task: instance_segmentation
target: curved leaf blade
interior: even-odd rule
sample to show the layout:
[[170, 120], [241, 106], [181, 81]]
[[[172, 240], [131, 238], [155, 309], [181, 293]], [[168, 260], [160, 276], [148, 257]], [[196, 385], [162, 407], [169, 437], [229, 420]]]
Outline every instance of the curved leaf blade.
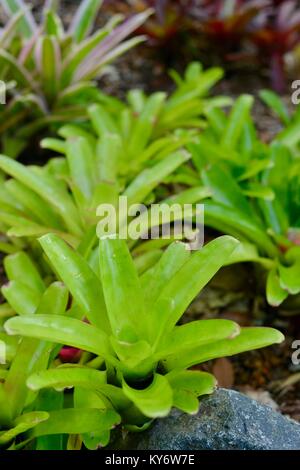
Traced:
[[102, 288], [99, 279], [89, 266], [87, 262], [77, 253], [68, 246], [64, 241], [54, 234], [48, 234], [39, 239], [43, 249], [55, 270], [68, 288], [76, 301], [92, 324], [106, 331], [110, 331], [110, 327], [108, 322]]
[[150, 418], [155, 418], [167, 416], [171, 409], [173, 401], [173, 393], [168, 381], [164, 376], [155, 373], [153, 381], [150, 386], [142, 390], [137, 390], [130, 387], [123, 379], [122, 388], [124, 393], [136, 406], [144, 415]]

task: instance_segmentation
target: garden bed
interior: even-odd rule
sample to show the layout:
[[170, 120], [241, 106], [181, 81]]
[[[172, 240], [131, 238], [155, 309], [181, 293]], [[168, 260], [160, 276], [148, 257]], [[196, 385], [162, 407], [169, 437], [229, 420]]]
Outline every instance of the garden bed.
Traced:
[[[242, 327], [255, 326], [266, 326], [279, 329], [287, 338], [284, 343], [226, 358], [221, 358], [206, 362], [203, 366], [194, 365], [192, 370], [199, 370], [213, 373], [217, 379], [220, 387], [237, 390], [287, 416], [300, 422], [300, 380], [295, 383], [288, 383], [292, 374], [299, 371], [299, 367], [292, 364], [291, 358], [293, 351], [292, 344], [295, 339], [300, 339], [300, 305], [292, 308], [285, 303], [277, 307], [271, 307], [266, 300], [264, 282], [258, 285], [256, 268], [250, 262], [223, 268], [211, 281], [189, 307], [180, 324], [202, 319], [226, 319], [234, 321]], [[142, 90], [149, 94], [159, 91], [164, 91], [171, 95], [175, 88], [174, 82], [167, 73], [174, 68], [181, 76], [194, 56], [181, 49], [175, 54], [159, 54], [157, 49], [142, 44], [129, 51], [110, 65], [107, 73], [98, 79], [99, 88], [106, 94], [125, 101], [128, 91], [135, 89]], [[252, 114], [261, 142], [270, 143], [283, 127], [275, 115], [259, 98], [259, 91], [269, 87], [269, 80], [263, 68], [258, 74], [256, 68], [240, 69], [234, 66], [229, 68], [223, 79], [212, 89], [211, 96], [225, 95], [235, 100], [242, 94], [252, 94], [255, 99]], [[44, 134], [32, 138], [28, 147], [23, 150], [18, 161], [22, 163], [43, 165], [53, 157], [53, 152], [46, 148], [41, 150], [39, 146], [40, 138], [48, 135], [46, 130]], [[60, 12], [65, 23], [69, 25], [78, 2], [65, 1]], [[294, 111], [289, 86], [281, 97], [288, 109]], [[205, 228], [206, 243], [222, 233], [211, 228]], [[0, 286], [6, 284], [7, 280], [3, 265], [3, 255], [0, 259]], [[109, 5], [103, 15], [98, 18], [97, 26], [104, 24], [111, 14]], [[37, 19], [41, 16], [41, 1], [32, 1]], [[182, 189], [182, 185], [166, 184], [165, 191], [168, 195], [174, 187]], [[0, 296], [0, 303], [4, 302], [4, 298]]]
[[[252, 267], [246, 264], [237, 275], [226, 276], [225, 287], [220, 289], [208, 286], [201, 295], [199, 301], [195, 301], [191, 307], [192, 319], [211, 318], [229, 318], [244, 326], [264, 324], [280, 328], [287, 336], [286, 342], [281, 346], [271, 347], [266, 350], [249, 352], [223, 361], [218, 360], [205, 369], [213, 370], [219, 381], [220, 386], [234, 388], [243, 392], [263, 403], [267, 404], [296, 420], [300, 421], [300, 383], [282, 388], [279, 387], [294, 371], [291, 361], [291, 341], [300, 337], [300, 318], [295, 310], [291, 318], [282, 317], [279, 311], [266, 305], [261, 292], [255, 292]], [[99, 85], [102, 91], [123, 100], [128, 91], [134, 88], [142, 89], [148, 94], [158, 91], [165, 91], [169, 93], [175, 88], [168, 71], [172, 68], [182, 73], [191, 59], [180, 53], [172, 56], [170, 60], [166, 62], [163, 55], [157, 54], [157, 49], [142, 44], [117, 60], [108, 74], [99, 80]], [[268, 87], [268, 81], [263, 72], [257, 76], [257, 70], [242, 70], [230, 71], [225, 78], [212, 90], [215, 96], [220, 94], [236, 98], [242, 93], [248, 93], [257, 97], [252, 115], [264, 141], [268, 142], [282, 129], [278, 120], [270, 110], [259, 101], [258, 94], [260, 90]], [[78, 2], [64, 1], [61, 8], [63, 19], [67, 25], [70, 21]], [[36, 0], [32, 2], [38, 17], [44, 1]], [[294, 109], [289, 91], [283, 98], [289, 108]], [[28, 162], [32, 161], [32, 149], [22, 155], [22, 160]], [[110, 14], [109, 10], [99, 18], [99, 25], [104, 24], [106, 19]], [[48, 158], [43, 151], [40, 157], [41, 164]], [[236, 292], [236, 284], [241, 285], [241, 277], [243, 281], [242, 290]], [[1, 268], [0, 279], [2, 285], [6, 281]], [[234, 286], [235, 292], [228, 296], [228, 291]], [[34, 146], [35, 155], [38, 149]]]

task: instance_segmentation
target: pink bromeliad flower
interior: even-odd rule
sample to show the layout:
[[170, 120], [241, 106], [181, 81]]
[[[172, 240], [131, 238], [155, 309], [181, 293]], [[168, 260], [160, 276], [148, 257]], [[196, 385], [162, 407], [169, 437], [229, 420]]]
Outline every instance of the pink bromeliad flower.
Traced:
[[59, 354], [59, 358], [60, 358], [62, 362], [67, 363], [73, 362], [77, 362], [80, 357], [82, 353], [82, 350], [76, 348], [65, 346], [60, 350]]

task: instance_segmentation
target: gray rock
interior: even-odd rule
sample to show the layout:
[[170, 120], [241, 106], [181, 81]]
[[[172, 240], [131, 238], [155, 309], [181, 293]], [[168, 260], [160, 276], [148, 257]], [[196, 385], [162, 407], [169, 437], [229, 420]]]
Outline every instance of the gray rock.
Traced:
[[218, 389], [214, 394], [202, 399], [199, 413], [193, 416], [185, 414], [175, 410], [166, 418], [157, 420], [152, 427], [143, 433], [122, 435], [113, 445], [113, 449], [148, 450], [221, 450], [225, 449], [254, 450], [300, 450], [300, 424], [273, 411], [270, 407], [262, 405], [242, 394], [233, 390]]

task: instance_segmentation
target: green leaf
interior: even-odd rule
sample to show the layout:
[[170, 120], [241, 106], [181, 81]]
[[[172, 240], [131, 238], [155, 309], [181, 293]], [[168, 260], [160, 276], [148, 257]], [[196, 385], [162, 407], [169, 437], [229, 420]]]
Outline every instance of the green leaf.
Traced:
[[299, 144], [300, 120], [293, 121], [295, 122], [290, 123], [288, 127], [287, 127], [277, 135], [276, 140], [278, 142], [279, 142], [285, 146], [292, 150]]
[[106, 386], [105, 384], [101, 390], [102, 394], [109, 399], [113, 406], [117, 411], [123, 412], [127, 410], [131, 407], [132, 403], [130, 401], [125, 395], [122, 389], [118, 386], [107, 384]]
[[79, 137], [82, 137], [88, 141], [92, 149], [96, 144], [96, 140], [94, 136], [88, 131], [84, 129], [79, 125], [78, 124], [74, 124], [68, 123], [70, 124], [66, 124], [60, 128], [59, 127], [58, 134], [59, 136], [67, 140], [70, 139], [75, 139]]
[[[99, 51], [103, 52], [106, 47], [101, 47], [106, 39], [106, 46], [111, 39], [112, 39], [109, 34], [101, 44], [92, 51], [86, 59], [78, 68], [76, 72], [74, 77], [74, 81], [91, 80], [99, 77], [103, 68], [114, 60], [118, 57], [137, 45], [146, 40], [146, 36], [137, 36], [125, 41], [113, 48], [105, 54], [99, 56]], [[140, 15], [147, 15], [147, 11], [143, 13], [140, 13]], [[125, 23], [119, 27], [123, 27], [126, 23]], [[111, 34], [115, 33], [113, 31]], [[117, 35], [114, 36], [117, 38]]]
[[[91, 388], [79, 386], [76, 386], [74, 392], [74, 408], [97, 408], [103, 410], [108, 409], [106, 408], [111, 408], [111, 405], [101, 393], [98, 393], [104, 385], [103, 378], [106, 380], [106, 376], [102, 378], [102, 382], [100, 376], [96, 382], [96, 385], [98, 381], [98, 387], [93, 389], [91, 386]], [[92, 383], [89, 384], [92, 385]]]
[[152, 267], [156, 264], [161, 257], [162, 253], [162, 250], [158, 249], [154, 250], [151, 250], [144, 253], [134, 258], [134, 263], [136, 268], [139, 275], [139, 276]]
[[158, 92], [153, 94], [148, 98], [146, 103], [143, 109], [135, 123], [128, 143], [128, 152], [132, 159], [140, 152], [144, 149], [148, 142], [150, 138], [157, 119], [160, 111], [162, 108], [163, 103], [166, 98], [166, 94], [162, 92]]
[[36, 30], [37, 26], [33, 16], [27, 5], [25, 4], [23, 0], [3, 0], [2, 2], [3, 8], [9, 17], [13, 16], [20, 11], [24, 12], [21, 22], [18, 26], [18, 30], [27, 38], [30, 38]]
[[[17, 350], [17, 352], [12, 362], [7, 376], [5, 381], [4, 388], [9, 397], [7, 405], [10, 409], [13, 418], [16, 418], [23, 410], [27, 401], [30, 396], [30, 392], [26, 385], [26, 381], [29, 375], [36, 371], [37, 369], [47, 367], [49, 357], [51, 350], [47, 344], [33, 339], [22, 338]], [[14, 317], [16, 320], [24, 318], [30, 318], [32, 322], [38, 316], [32, 315], [25, 317]]]
[[177, 168], [189, 159], [191, 157], [187, 152], [179, 151], [170, 155], [163, 160], [152, 167], [141, 172], [126, 189], [123, 194], [128, 198], [128, 206], [135, 203], [142, 203], [150, 192], [170, 174], [174, 172], [176, 168]]
[[263, 199], [267, 201], [273, 201], [276, 197], [275, 193], [272, 188], [253, 183], [243, 190], [243, 194], [251, 198], [256, 198]]
[[108, 315], [113, 334], [118, 338], [135, 342], [136, 338], [147, 338], [147, 322], [145, 316], [141, 287], [136, 270], [125, 240], [113, 239], [108, 238], [100, 240], [99, 246], [100, 266], [101, 278]]
[[52, 150], [53, 151], [61, 154], [65, 154], [66, 152], [66, 143], [62, 140], [54, 138], [45, 138], [41, 140], [40, 145], [41, 148], [44, 149]]
[[256, 160], [254, 159], [250, 160], [247, 164], [247, 166], [241, 175], [239, 176], [238, 181], [242, 181], [250, 179], [254, 177], [258, 174], [262, 172], [264, 170], [271, 168], [272, 164], [272, 162], [270, 162], [269, 158], [265, 158], [267, 159], [260, 159]]
[[280, 343], [284, 340], [284, 336], [279, 331], [272, 328], [260, 327], [248, 327], [242, 329], [239, 335], [231, 339], [226, 339], [218, 341], [195, 348], [180, 354], [174, 354], [168, 357], [163, 363], [167, 370], [190, 367], [219, 357], [224, 357], [234, 355], [243, 352], [268, 346], [276, 343]]
[[[75, 408], [81, 408], [85, 407], [92, 408], [97, 408], [103, 410], [111, 407], [103, 402], [107, 400], [102, 398], [99, 394], [89, 390], [80, 387], [76, 387], [74, 393], [74, 404]], [[98, 432], [86, 433], [81, 436], [84, 444], [87, 449], [92, 450], [96, 450], [107, 445], [110, 439], [110, 430], [106, 431], [102, 431]]]
[[45, 289], [45, 285], [35, 265], [29, 256], [24, 252], [18, 252], [8, 256], [4, 260], [4, 265], [6, 273], [9, 279], [12, 280], [21, 282], [28, 287], [36, 292], [42, 294]]
[[32, 438], [45, 435], [60, 434], [77, 434], [110, 430], [115, 426], [120, 423], [120, 416], [113, 410], [105, 410], [81, 408], [82, 409], [67, 409], [49, 412], [49, 417], [47, 421], [39, 424], [34, 428], [30, 434]]
[[59, 84], [61, 68], [61, 57], [60, 46], [58, 40], [55, 36], [45, 35], [38, 38], [35, 50], [35, 59], [36, 67], [39, 73], [43, 85], [43, 89], [46, 96], [50, 101], [54, 101], [57, 95], [59, 88]]
[[215, 201], [233, 208], [242, 212], [245, 217], [253, 218], [253, 213], [250, 206], [241, 189], [230, 173], [219, 165], [215, 164], [204, 170], [202, 174], [204, 183], [212, 193], [212, 196]]
[[138, 371], [138, 365], [143, 361], [149, 358], [152, 354], [152, 350], [149, 344], [145, 341], [139, 341], [132, 343], [124, 341], [119, 341], [112, 337], [111, 339], [111, 343], [119, 359], [123, 362], [126, 369], [132, 369]]
[[23, 184], [16, 180], [11, 179], [5, 182], [5, 187], [8, 191], [14, 198], [17, 201], [24, 206], [25, 210], [28, 214], [29, 218], [30, 217], [36, 218], [37, 222], [41, 223], [48, 227], [50, 226], [58, 230], [62, 228], [62, 224], [60, 218], [53, 210], [49, 204], [38, 196], [35, 192], [31, 190]]
[[80, 236], [81, 234], [81, 228], [78, 221], [78, 214], [75, 206], [70, 196], [63, 186], [48, 174], [39, 171], [38, 173], [29, 168], [24, 166], [10, 158], [0, 155], [0, 167], [2, 170], [22, 183], [30, 189], [34, 191], [42, 198], [50, 204], [62, 218], [69, 230], [73, 233]]
[[[64, 405], [64, 397], [62, 392], [58, 392], [52, 389], [46, 389], [39, 392], [36, 400], [35, 405], [37, 409], [41, 409], [48, 412], [51, 411], [62, 409]], [[63, 435], [59, 434], [61, 435], [42, 436], [36, 439], [35, 450], [64, 450], [64, 442]]]
[[73, 18], [69, 29], [69, 33], [73, 36], [76, 42], [79, 43], [87, 36], [91, 29], [101, 6], [104, 0], [82, 0], [79, 7], [76, 12], [75, 16]]
[[36, 372], [27, 379], [27, 386], [32, 390], [37, 391], [46, 388], [52, 387], [59, 390], [72, 387], [77, 386], [93, 390], [101, 390], [102, 385], [106, 383], [106, 372], [96, 370], [88, 368], [76, 367], [69, 368], [65, 367]]
[[43, 235], [44, 233], [48, 233], [50, 229], [46, 227], [30, 221], [26, 218], [18, 215], [14, 215], [7, 212], [2, 211], [0, 214], [0, 221], [9, 227], [11, 227], [7, 231], [7, 235], [10, 237], [35, 237]]
[[82, 82], [76, 83], [70, 86], [73, 77], [81, 63], [88, 55], [92, 50], [96, 48], [107, 35], [108, 33], [107, 26], [95, 32], [92, 36], [88, 37], [83, 41], [78, 44], [76, 48], [67, 56], [63, 64], [63, 68], [62, 72], [61, 83], [63, 87], [67, 87], [69, 88], [64, 88], [59, 97], [58, 102], [61, 103], [61, 99], [66, 98], [69, 94], [69, 98], [75, 92], [80, 91], [92, 89], [92, 86], [90, 82]]
[[196, 396], [192, 393], [185, 390], [179, 389], [180, 390], [176, 389], [173, 392], [173, 406], [186, 413], [191, 414], [197, 414], [199, 409], [199, 402]]
[[108, 339], [104, 332], [93, 326], [76, 319], [59, 315], [33, 315], [35, 316], [17, 317], [11, 318], [5, 324], [5, 329], [8, 334], [17, 335], [49, 341], [70, 346], [90, 352], [112, 360], [111, 356], [112, 352]]
[[144, 415], [150, 418], [155, 418], [164, 417], [168, 415], [171, 409], [173, 400], [173, 393], [168, 381], [163, 375], [155, 374], [151, 385], [142, 390], [138, 390], [131, 387], [123, 380], [122, 387], [125, 394], [136, 406]]
[[134, 113], [134, 114], [139, 115], [143, 111], [146, 101], [146, 96], [144, 92], [140, 89], [132, 89], [128, 91], [127, 96], [127, 100]]
[[122, 142], [120, 137], [118, 134], [104, 133], [102, 137], [99, 141], [97, 145], [96, 152], [98, 167], [99, 176], [102, 180], [110, 182], [115, 182], [118, 170], [119, 161], [122, 153]]
[[227, 264], [232, 264], [251, 261], [260, 263], [266, 267], [270, 268], [273, 264], [273, 260], [267, 259], [269, 258], [264, 258], [260, 257], [257, 248], [254, 244], [246, 242], [241, 242], [234, 252], [232, 254]]
[[[218, 82], [224, 73], [221, 68], [214, 67], [204, 71], [200, 71], [201, 65], [198, 63], [192, 63], [187, 67], [185, 79], [181, 84], [177, 90], [173, 93], [166, 106], [166, 109], [163, 116], [163, 121], [171, 121], [173, 116], [178, 118], [178, 110], [180, 110], [181, 117], [186, 114], [182, 112], [182, 105], [195, 104], [199, 108], [199, 101], [195, 99], [204, 96], [216, 82]], [[193, 77], [192, 81], [188, 78], [189, 74], [189, 70], [193, 70]], [[198, 73], [194, 73], [195, 69]]]
[[238, 162], [240, 158], [238, 153], [231, 149], [224, 148], [211, 140], [207, 137], [205, 135], [201, 134], [198, 139], [198, 142], [189, 144], [188, 148], [191, 152], [194, 163], [200, 174], [209, 164], [214, 164], [223, 160], [226, 162], [229, 160], [231, 161]]
[[288, 296], [288, 291], [282, 288], [280, 284], [280, 281], [277, 270], [278, 269], [274, 268], [269, 271], [267, 279], [266, 292], [267, 300], [270, 305], [275, 306], [279, 306]]
[[[5, 426], [10, 429], [12, 422], [12, 415], [10, 407], [8, 404], [8, 395], [5, 390], [4, 386], [1, 381], [0, 386], [0, 417], [1, 427]], [[1, 432], [0, 435], [1, 437]]]
[[216, 384], [216, 379], [209, 373], [197, 371], [175, 371], [177, 370], [171, 372], [166, 376], [173, 390], [173, 405], [186, 413], [193, 414], [197, 413], [199, 408], [199, 403], [197, 397], [206, 394], [210, 394], [214, 391]]
[[155, 357], [161, 359], [165, 356], [181, 351], [183, 352], [187, 349], [193, 348], [205, 344], [228, 338], [232, 338], [236, 336], [240, 333], [240, 329], [239, 325], [229, 320], [215, 319], [217, 320], [203, 320], [195, 321], [179, 326], [177, 326], [166, 336], [161, 344], [160, 348]]
[[76, 185], [87, 200], [92, 196], [95, 185], [96, 170], [95, 159], [88, 140], [83, 137], [78, 137], [67, 140], [67, 159], [73, 183]]
[[0, 252], [7, 254], [12, 254], [20, 250], [19, 249], [19, 248], [9, 243], [4, 242], [0, 242]]
[[249, 115], [254, 99], [251, 95], [241, 95], [236, 101], [232, 109], [221, 141], [221, 145], [228, 148], [235, 148], [241, 135], [242, 130], [245, 123]]
[[191, 392], [197, 396], [197, 397], [206, 394], [212, 393], [216, 386], [216, 381], [215, 377], [211, 374], [206, 372], [201, 371], [189, 370], [175, 370], [168, 373], [166, 376], [173, 389], [180, 389]]
[[[21, 340], [17, 337], [13, 337], [9, 336], [3, 332], [4, 333], [0, 332], [0, 341], [5, 344], [5, 358], [7, 362], [9, 362], [15, 357], [18, 345], [20, 341]], [[4, 372], [0, 367], [0, 376], [2, 372]], [[6, 372], [5, 376], [7, 376], [8, 371], [4, 371]], [[2, 379], [4, 377], [0, 377]]]
[[12, 281], [2, 287], [1, 291], [4, 297], [16, 313], [20, 315], [30, 315], [34, 314], [39, 304], [41, 298], [41, 294], [19, 281]]
[[224, 233], [225, 232], [243, 240], [249, 240], [256, 245], [257, 245], [262, 252], [267, 254], [271, 258], [276, 258], [279, 254], [278, 250], [275, 244], [262, 227], [257, 224], [242, 212], [234, 209], [233, 207], [228, 207], [222, 204], [207, 201], [205, 204], [205, 221], [206, 225], [210, 226]]
[[97, 103], [92, 105], [88, 109], [88, 114], [92, 125], [96, 133], [100, 137], [107, 133], [118, 134], [118, 129], [114, 120], [105, 107]]
[[290, 121], [290, 119], [289, 112], [282, 99], [274, 92], [270, 90], [261, 90], [259, 93], [260, 98], [277, 114], [283, 123], [283, 124], [288, 125]]
[[222, 110], [218, 108], [212, 107], [213, 108], [208, 108], [208, 109], [205, 113], [209, 123], [214, 132], [219, 139], [222, 135], [224, 131], [226, 124], [227, 119], [225, 114]]
[[208, 187], [200, 186], [199, 187], [195, 187], [184, 190], [177, 194], [175, 194], [164, 200], [164, 203], [173, 204], [194, 204], [201, 201], [203, 199], [207, 199], [205, 198], [211, 197], [212, 194]]
[[45, 33], [50, 36], [55, 36], [55, 37], [60, 39], [63, 37], [64, 33], [64, 29], [62, 21], [58, 15], [53, 11], [53, 10], [49, 9], [45, 11], [44, 17]]
[[271, 227], [275, 233], [280, 234], [287, 232], [289, 225], [289, 214], [285, 209], [288, 197], [288, 192], [290, 188], [289, 168], [291, 167], [292, 163], [290, 151], [285, 147], [278, 143], [273, 143], [269, 153], [270, 167], [262, 173], [262, 183], [267, 186], [271, 187], [274, 191], [276, 196], [273, 201], [259, 201], [259, 204], [263, 213], [267, 226]]
[[0, 52], [0, 65], [4, 70], [6, 66], [9, 72], [9, 76], [13, 77], [17, 81], [19, 85], [23, 85], [25, 87], [36, 87], [32, 77], [24, 66], [17, 61], [13, 55], [6, 51], [1, 49]]
[[285, 255], [285, 259], [287, 267], [280, 263], [278, 267], [280, 282], [280, 286], [284, 289], [288, 291], [289, 293], [294, 295], [300, 293], [300, 247], [295, 246], [289, 249]]
[[48, 234], [41, 238], [40, 242], [44, 250], [52, 265], [70, 291], [76, 301], [92, 324], [99, 326], [102, 330], [109, 331], [110, 327], [108, 323], [102, 288], [98, 278], [83, 258], [69, 247], [66, 243], [54, 234]]
[[8, 443], [20, 434], [25, 432], [33, 428], [44, 421], [48, 419], [49, 415], [47, 412], [37, 411], [35, 412], [31, 412], [23, 415], [15, 420], [14, 427], [7, 431], [0, 432], [0, 445]]
[[57, 315], [64, 314], [67, 308], [68, 303], [69, 299], [69, 294], [67, 289], [62, 282], [54, 282], [46, 289], [42, 296], [38, 307], [35, 314], [44, 314], [44, 313]]
[[142, 278], [145, 298], [148, 307], [149, 309], [160, 293], [162, 289], [169, 280], [182, 266], [186, 262], [190, 255], [190, 251], [187, 249], [187, 245], [181, 242], [173, 243], [167, 248], [154, 268]]
[[237, 240], [228, 236], [224, 236], [216, 239], [208, 244], [203, 248], [193, 254], [165, 286], [153, 307], [153, 311], [151, 316], [152, 330], [152, 337], [156, 339], [156, 344], [160, 341], [163, 333], [165, 334], [170, 331], [177, 322], [190, 303], [215, 274], [228, 260], [230, 256], [238, 244]]
[[16, 38], [17, 33], [16, 35], [17, 30], [20, 26], [21, 22], [24, 18], [25, 13], [26, 12], [21, 10], [12, 16], [1, 30], [0, 43], [1, 48], [4, 49], [9, 50], [13, 42]]

